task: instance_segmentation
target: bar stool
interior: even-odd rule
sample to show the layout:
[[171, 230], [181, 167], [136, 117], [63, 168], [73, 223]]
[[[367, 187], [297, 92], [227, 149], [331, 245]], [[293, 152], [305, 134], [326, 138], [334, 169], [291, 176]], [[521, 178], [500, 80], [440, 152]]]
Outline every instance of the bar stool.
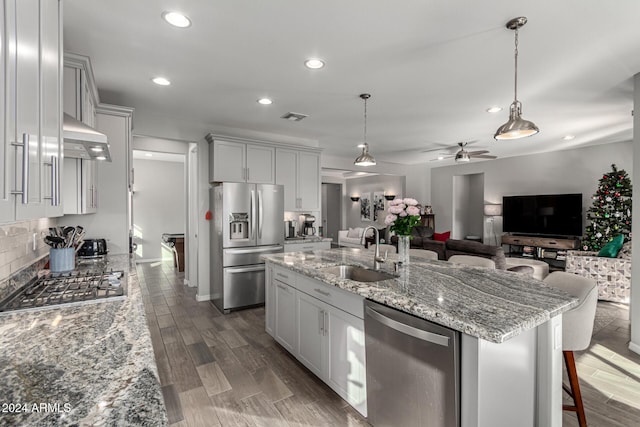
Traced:
[[563, 327], [563, 354], [569, 379], [570, 386], [563, 384], [563, 388], [572, 398], [575, 405], [563, 405], [563, 410], [576, 412], [580, 427], [586, 426], [586, 420], [575, 362], [574, 351], [584, 350], [589, 347], [592, 335], [597, 303], [597, 287], [595, 281], [575, 274], [557, 271], [550, 274], [544, 280], [548, 285], [562, 290], [579, 299], [579, 305], [564, 313], [562, 321]]
[[438, 254], [434, 251], [422, 249], [417, 249], [413, 248], [415, 249], [409, 249], [409, 253], [410, 257], [414, 257], [423, 259], [436, 260], [438, 259]]

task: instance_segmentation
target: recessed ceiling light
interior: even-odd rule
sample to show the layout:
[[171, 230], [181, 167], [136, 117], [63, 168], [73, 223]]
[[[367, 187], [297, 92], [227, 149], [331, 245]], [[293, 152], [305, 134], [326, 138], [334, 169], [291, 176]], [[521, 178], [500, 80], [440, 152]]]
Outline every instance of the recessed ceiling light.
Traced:
[[365, 146], [365, 144], [363, 143], [359, 144], [358, 143], [357, 148], [364, 148]]
[[91, 147], [91, 150], [95, 152], [102, 152], [103, 150], [103, 148], [101, 147], [97, 147], [97, 146], [95, 147]]
[[184, 28], [191, 26], [191, 22], [189, 18], [181, 13], [175, 12], [170, 12], [166, 11], [162, 13], [162, 18], [167, 22], [175, 27]]
[[310, 58], [305, 61], [305, 66], [310, 69], [319, 69], [324, 67], [325, 65], [324, 61], [321, 60], [316, 58]]
[[437, 160], [443, 160], [444, 158], [444, 156], [439, 156], [438, 155]]
[[166, 86], [170, 85], [171, 83], [169, 80], [163, 77], [156, 77], [151, 80], [154, 82], [154, 83], [159, 85]]
[[106, 157], [104, 156], [99, 156], [95, 158], [98, 160], [106, 160]]
[[576, 137], [573, 135], [565, 135], [562, 139], [566, 141], [572, 140]]
[[489, 113], [496, 113], [502, 111], [502, 107], [494, 106], [489, 108], [488, 108], [485, 110]]
[[271, 99], [267, 98], [261, 98], [257, 100], [258, 103], [262, 105], [270, 105], [274, 102]]
[[148, 152], [144, 154], [146, 155], [144, 156], [148, 157], [152, 157], [153, 155], [153, 154]]

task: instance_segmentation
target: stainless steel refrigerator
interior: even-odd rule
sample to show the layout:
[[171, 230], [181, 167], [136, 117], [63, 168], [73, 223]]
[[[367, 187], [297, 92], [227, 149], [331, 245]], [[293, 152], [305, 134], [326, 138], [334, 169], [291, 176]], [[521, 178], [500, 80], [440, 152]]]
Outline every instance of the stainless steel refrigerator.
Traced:
[[265, 264], [259, 257], [264, 254], [283, 252], [284, 236], [284, 190], [282, 185], [232, 183], [215, 183], [210, 191], [211, 211], [213, 215], [211, 231], [211, 262], [210, 266], [211, 298], [217, 308], [226, 313], [230, 310], [265, 303]]

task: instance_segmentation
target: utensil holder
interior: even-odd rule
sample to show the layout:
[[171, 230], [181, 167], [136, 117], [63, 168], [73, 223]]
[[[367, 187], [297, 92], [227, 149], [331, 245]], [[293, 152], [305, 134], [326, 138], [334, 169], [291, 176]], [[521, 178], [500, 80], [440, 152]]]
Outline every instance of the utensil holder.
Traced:
[[51, 273], [60, 273], [69, 272], [75, 269], [75, 248], [50, 248], [50, 256], [49, 260], [50, 270]]

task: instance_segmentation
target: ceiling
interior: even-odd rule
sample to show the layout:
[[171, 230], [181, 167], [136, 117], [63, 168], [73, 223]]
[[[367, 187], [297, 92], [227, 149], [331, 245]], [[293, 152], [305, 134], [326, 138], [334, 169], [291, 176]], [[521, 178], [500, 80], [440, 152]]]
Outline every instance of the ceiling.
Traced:
[[[358, 94], [369, 92], [367, 138], [371, 152], [378, 161], [436, 166], [448, 162], [430, 162], [442, 149], [463, 141], [474, 141], [471, 150], [486, 149], [500, 158], [632, 139], [633, 75], [640, 72], [640, 3], [636, 0], [605, 2], [600, 0], [530, 1], [516, 0], [460, 1], [410, 0], [395, 2], [355, 0], [271, 0], [267, 2], [204, 0], [64, 0], [64, 50], [90, 56], [102, 102], [135, 107], [135, 133], [188, 140], [202, 140], [206, 132], [217, 129], [243, 129], [316, 141], [328, 154], [355, 159], [363, 134], [363, 103]], [[516, 141], [493, 141], [494, 131], [508, 119], [508, 108], [513, 99], [513, 67], [514, 33], [503, 26], [510, 18], [525, 15], [530, 22], [520, 30], [518, 96], [523, 106], [523, 117], [538, 124], [540, 134]], [[171, 27], [160, 18], [164, 10], [181, 11], [192, 19], [193, 25], [185, 29]], [[322, 70], [308, 70], [302, 63], [309, 57], [324, 58], [326, 65]], [[279, 118], [288, 111], [309, 115], [304, 121], [294, 122]], [[161, 75], [171, 80], [171, 86], [156, 86], [149, 79]], [[274, 100], [271, 106], [258, 105], [256, 99], [266, 96]], [[485, 111], [490, 106], [501, 106], [503, 111], [491, 114]], [[576, 137], [569, 142], [561, 139], [570, 133]]]

